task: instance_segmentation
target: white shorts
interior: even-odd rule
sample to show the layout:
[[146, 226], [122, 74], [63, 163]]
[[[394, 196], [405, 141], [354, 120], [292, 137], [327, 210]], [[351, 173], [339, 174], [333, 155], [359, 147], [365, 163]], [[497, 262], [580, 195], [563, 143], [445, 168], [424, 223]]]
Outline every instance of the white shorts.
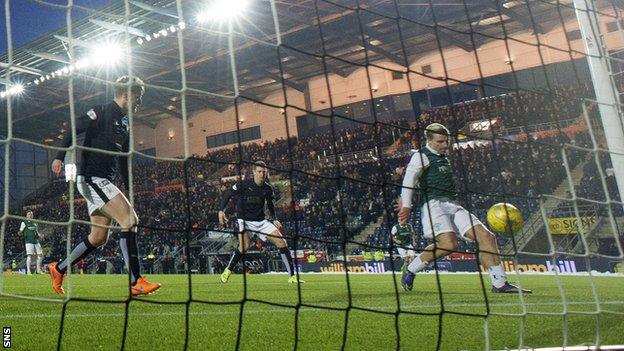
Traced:
[[261, 240], [267, 242], [267, 235], [274, 233], [277, 229], [274, 224], [267, 220], [257, 221], [246, 221], [242, 219], [238, 219], [238, 224], [239, 232], [247, 231], [251, 237], [256, 236]]
[[114, 197], [121, 192], [114, 184], [107, 179], [98, 177], [92, 177], [78, 176], [76, 182], [79, 193], [87, 200], [89, 215], [92, 215], [95, 211], [100, 209]]
[[442, 233], [451, 232], [458, 233], [465, 241], [473, 241], [464, 235], [473, 227], [482, 224], [478, 218], [456, 203], [448, 200], [434, 199], [422, 206], [420, 218], [423, 228], [423, 233], [426, 238], [432, 239], [434, 235], [436, 236]]
[[42, 248], [40, 244], [41, 243], [34, 244], [30, 243], [26, 243], [25, 246], [27, 255], [32, 255], [36, 254], [37, 255], [41, 255], [42, 253]]
[[416, 255], [412, 245], [409, 245], [408, 244], [407, 249], [402, 247], [397, 247], [397, 250], [400, 257], [403, 258], [409, 257], [413, 257]]

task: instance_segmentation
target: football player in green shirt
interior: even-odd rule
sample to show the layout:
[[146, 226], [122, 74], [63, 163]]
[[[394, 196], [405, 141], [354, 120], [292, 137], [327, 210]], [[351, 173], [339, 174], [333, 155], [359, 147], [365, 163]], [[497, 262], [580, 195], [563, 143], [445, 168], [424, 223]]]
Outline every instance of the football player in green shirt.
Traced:
[[425, 268], [430, 262], [456, 251], [458, 247], [458, 236], [469, 242], [477, 242], [481, 264], [488, 270], [494, 293], [517, 293], [521, 290], [525, 293], [532, 292], [508, 283], [505, 271], [501, 263], [495, 235], [483, 225], [479, 219], [461, 206], [457, 201], [457, 192], [448, 154], [451, 147], [450, 140], [450, 133], [446, 127], [439, 123], [432, 123], [425, 128], [426, 146], [419, 150], [415, 150], [406, 169], [402, 185], [401, 201], [399, 203], [399, 223], [407, 223], [410, 215], [414, 190], [417, 189], [419, 194], [418, 204], [424, 237], [435, 240], [436, 244], [431, 244], [420, 254], [415, 256], [402, 276], [402, 286], [407, 291], [412, 290], [415, 274]]
[[41, 236], [38, 230], [38, 225], [32, 221], [33, 217], [33, 211], [29, 210], [26, 214], [26, 221], [21, 222], [18, 234], [24, 236], [25, 245], [27, 257], [26, 260], [26, 273], [31, 275], [31, 265], [34, 257], [36, 254], [36, 274], [43, 274], [42, 265], [43, 254], [41, 245], [38, 240]]

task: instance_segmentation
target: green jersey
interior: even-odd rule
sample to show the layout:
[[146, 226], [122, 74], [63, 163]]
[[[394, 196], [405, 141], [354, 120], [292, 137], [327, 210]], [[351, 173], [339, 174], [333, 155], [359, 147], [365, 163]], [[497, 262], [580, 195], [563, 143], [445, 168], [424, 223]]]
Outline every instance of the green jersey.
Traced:
[[456, 200], [457, 196], [455, 182], [448, 156], [433, 153], [429, 147], [425, 147], [420, 152], [427, 157], [429, 163], [419, 178], [418, 182], [419, 194], [419, 199], [418, 206], [420, 207], [428, 201], [434, 199], [445, 198], [451, 200]]
[[393, 226], [391, 232], [392, 236], [400, 241], [402, 245], [412, 245], [412, 235], [414, 231], [413, 226], [408, 223], [404, 225], [397, 224]]
[[39, 243], [38, 238], [38, 228], [37, 224], [31, 221], [26, 220], [21, 223], [20, 227], [20, 231], [23, 232], [24, 238], [26, 244], [35, 244]]

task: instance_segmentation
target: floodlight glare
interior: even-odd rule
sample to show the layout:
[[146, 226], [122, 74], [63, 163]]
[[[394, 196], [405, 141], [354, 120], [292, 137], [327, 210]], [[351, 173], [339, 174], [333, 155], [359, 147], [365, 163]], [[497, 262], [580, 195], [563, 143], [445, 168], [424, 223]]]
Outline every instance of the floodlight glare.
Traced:
[[16, 94], [20, 94], [24, 91], [24, 87], [23, 85], [18, 83], [18, 84], [13, 85], [10, 89], [7, 90], [7, 94], [11, 94], [12, 95]]
[[143, 39], [141, 38], [137, 38], [137, 43], [140, 45], [144, 44], [143, 43]]
[[197, 15], [197, 21], [201, 23], [211, 21], [220, 21], [229, 20], [234, 18], [238, 16], [244, 11], [248, 4], [248, 0], [217, 0], [203, 12]]
[[78, 60], [75, 65], [76, 70], [77, 69], [80, 69], [88, 67], [91, 63], [89, 59], [88, 58], [85, 58]]
[[109, 42], [104, 42], [106, 43], [99, 44], [94, 51], [91, 56], [91, 60], [96, 64], [102, 66], [106, 65], [110, 66], [115, 64], [122, 59], [123, 55], [123, 50], [120, 44]]

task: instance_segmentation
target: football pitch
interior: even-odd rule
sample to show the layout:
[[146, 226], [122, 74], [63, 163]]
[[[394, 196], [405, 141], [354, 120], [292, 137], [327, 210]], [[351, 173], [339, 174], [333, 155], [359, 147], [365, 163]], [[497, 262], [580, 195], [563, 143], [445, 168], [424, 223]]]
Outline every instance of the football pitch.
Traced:
[[[148, 279], [164, 284], [157, 293], [124, 303], [128, 292], [126, 275], [72, 275], [71, 282], [73, 299], [66, 306], [61, 345], [62, 350], [117, 350], [123, 346], [129, 350], [182, 350], [185, 346], [192, 350], [231, 350], [237, 348], [245, 350], [340, 350], [384, 350], [400, 348], [406, 350], [482, 350], [488, 347], [492, 349], [517, 348], [522, 337], [523, 346], [537, 347], [589, 344], [616, 344], [624, 344], [624, 276], [581, 276], [521, 275], [521, 286], [535, 290], [533, 294], [524, 296], [491, 294], [487, 276], [483, 277], [486, 291], [485, 295], [478, 274], [417, 275], [413, 292], [404, 292], [390, 274], [350, 274], [348, 283], [345, 274], [304, 274], [305, 285], [289, 285], [285, 274], [246, 275], [246, 289], [242, 275], [233, 275], [227, 284], [221, 284], [217, 275], [192, 275], [190, 285], [187, 275], [150, 275]], [[57, 348], [63, 303], [53, 292], [47, 275], [36, 276], [8, 275], [3, 277], [4, 292], [37, 299], [19, 299], [8, 296], [0, 297], [0, 327], [11, 327], [12, 350], [52, 350]], [[126, 307], [128, 315], [125, 341], [123, 337]]]

